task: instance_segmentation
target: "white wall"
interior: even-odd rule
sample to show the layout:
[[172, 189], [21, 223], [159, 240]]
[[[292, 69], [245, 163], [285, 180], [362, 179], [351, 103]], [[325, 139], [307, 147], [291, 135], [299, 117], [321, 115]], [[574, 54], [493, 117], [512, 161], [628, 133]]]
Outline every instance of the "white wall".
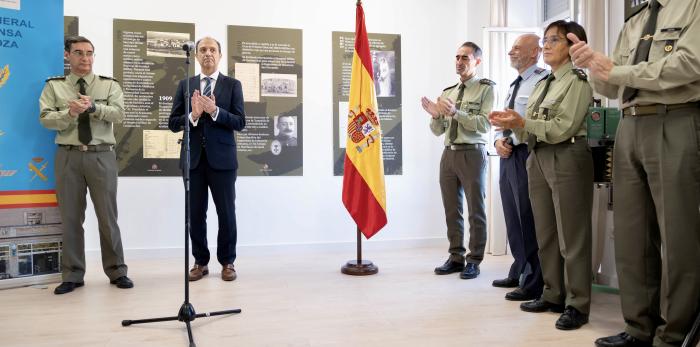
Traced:
[[[92, 39], [96, 46], [95, 72], [102, 74], [112, 74], [112, 24], [114, 18], [195, 23], [196, 37], [211, 35], [226, 42], [226, 25], [242, 25], [303, 29], [305, 147], [303, 177], [239, 177], [237, 183], [237, 208], [239, 245], [339, 242], [352, 242], [355, 238], [355, 228], [341, 201], [342, 178], [332, 176], [332, 144], [331, 31], [355, 31], [355, 1], [328, 1], [318, 0], [210, 1], [197, 4], [182, 0], [156, 1], [126, 0], [97, 3], [93, 0], [65, 0], [65, 14], [80, 17], [80, 34]], [[466, 40], [481, 41], [481, 27], [488, 25], [488, 2], [479, 0], [451, 0], [431, 1], [409, 0], [364, 1], [368, 32], [402, 34], [403, 125], [403, 176], [386, 176], [389, 225], [372, 240], [445, 238], [444, 217], [438, 183], [438, 166], [443, 139], [432, 136], [427, 125], [428, 117], [419, 106], [420, 96], [436, 97], [445, 86], [456, 82], [453, 62], [455, 49]], [[119, 181], [118, 205], [124, 246], [126, 250], [169, 248], [184, 246], [183, 231], [184, 194], [180, 178], [149, 178], [121, 177]], [[95, 213], [89, 208], [86, 223], [86, 249], [99, 250]], [[209, 239], [216, 240], [216, 217], [214, 206], [210, 202]], [[227, 71], [226, 60], [222, 58], [220, 70]], [[227, 54], [224, 43], [223, 54]]]
[[509, 27], [539, 27], [540, 25], [539, 17], [537, 11], [539, 7], [538, 0], [508, 0], [507, 9], [507, 22]]

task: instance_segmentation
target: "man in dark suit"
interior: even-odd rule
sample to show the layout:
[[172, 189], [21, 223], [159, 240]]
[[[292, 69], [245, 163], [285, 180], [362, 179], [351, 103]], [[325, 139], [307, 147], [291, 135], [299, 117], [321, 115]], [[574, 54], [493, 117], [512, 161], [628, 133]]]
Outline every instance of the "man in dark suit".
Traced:
[[[174, 133], [183, 130], [186, 121], [190, 121], [190, 150], [191, 232], [192, 248], [195, 264], [189, 274], [189, 281], [196, 281], [209, 273], [208, 264], [210, 257], [207, 242], [206, 214], [208, 206], [208, 189], [211, 190], [218, 217], [217, 259], [223, 267], [221, 274], [223, 280], [231, 281], [237, 278], [233, 263], [236, 257], [235, 249], [237, 236], [235, 212], [235, 182], [238, 168], [234, 131], [241, 131], [245, 126], [244, 104], [241, 84], [238, 80], [221, 74], [218, 70], [218, 64], [222, 56], [220, 42], [210, 37], [205, 37], [196, 42], [196, 58], [201, 68], [201, 74], [190, 78], [189, 90], [191, 110], [190, 114], [185, 114], [186, 93], [185, 80], [180, 81], [169, 120], [169, 127]], [[184, 163], [184, 151], [181, 151], [180, 168]]]

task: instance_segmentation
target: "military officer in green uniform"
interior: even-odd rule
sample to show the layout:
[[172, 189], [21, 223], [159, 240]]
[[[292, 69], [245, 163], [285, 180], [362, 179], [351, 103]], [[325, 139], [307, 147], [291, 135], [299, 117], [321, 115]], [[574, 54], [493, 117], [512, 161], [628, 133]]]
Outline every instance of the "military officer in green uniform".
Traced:
[[589, 68], [594, 89], [602, 95], [620, 100], [623, 116], [617, 131], [613, 159], [615, 256], [620, 289], [622, 309], [626, 327], [623, 333], [598, 339], [596, 346], [680, 346], [700, 309], [700, 158], [700, 25], [700, 0], [651, 0], [627, 18], [611, 58], [593, 50], [582, 39], [571, 37], [576, 43], [570, 48], [575, 64]]
[[118, 169], [114, 150], [115, 140], [112, 124], [121, 122], [124, 117], [123, 91], [115, 79], [108, 77], [95, 75], [92, 70], [94, 59], [94, 47], [88, 39], [80, 36], [65, 38], [64, 57], [70, 64], [70, 75], [50, 78], [46, 82], [40, 98], [40, 122], [44, 127], [57, 131], [55, 141], [58, 147], [54, 163], [58, 204], [63, 224], [62, 283], [54, 290], [54, 294], [64, 294], [84, 285], [83, 279], [85, 272], [84, 232], [83, 225], [86, 207], [86, 195], [89, 190], [98, 221], [103, 269], [112, 284], [120, 288], [132, 288], [134, 283], [127, 277], [127, 265], [125, 264], [119, 227], [117, 223], [117, 177]]
[[576, 22], [556, 21], [547, 26], [542, 40], [544, 61], [551, 67], [552, 73], [545, 79], [539, 82], [529, 99], [525, 119], [512, 110], [491, 112], [490, 118], [493, 125], [513, 130], [520, 141], [526, 140], [531, 151], [526, 164], [540, 260], [544, 282], [544, 288], [541, 298], [521, 304], [521, 310], [529, 312], [540, 312], [551, 311], [562, 313], [554, 327], [565, 330], [577, 329], [588, 322], [590, 308], [592, 273], [592, 228], [593, 162], [591, 152], [586, 140], [586, 128], [585, 117], [592, 99], [592, 90], [583, 71], [574, 69], [569, 54], [569, 47], [572, 43], [566, 39], [566, 34], [573, 33], [585, 39], [585, 30]]
[[[425, 97], [421, 100], [422, 106], [430, 115], [430, 129], [437, 137], [445, 133], [444, 146], [440, 167], [440, 188], [445, 212], [450, 255], [446, 262], [435, 269], [435, 274], [442, 275], [461, 271], [461, 279], [474, 279], [480, 274], [479, 265], [483, 259], [487, 235], [485, 204], [485, 194], [487, 159], [485, 147], [490, 127], [487, 116], [492, 109], [494, 101], [494, 82], [476, 77], [476, 68], [481, 63], [482, 50], [472, 42], [465, 42], [456, 52], [456, 70], [460, 80], [456, 85], [446, 88], [438, 99], [434, 102]], [[469, 253], [465, 255], [463, 205], [465, 195], [469, 214]]]

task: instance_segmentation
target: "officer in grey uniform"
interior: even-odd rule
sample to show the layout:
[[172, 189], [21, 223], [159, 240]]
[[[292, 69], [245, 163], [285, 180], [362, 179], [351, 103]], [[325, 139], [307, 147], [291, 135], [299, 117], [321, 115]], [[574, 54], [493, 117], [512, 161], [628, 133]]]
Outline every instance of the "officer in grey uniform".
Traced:
[[562, 313], [554, 326], [560, 330], [575, 330], [588, 322], [591, 295], [592, 229], [593, 161], [591, 151], [587, 143], [585, 117], [592, 99], [592, 90], [583, 71], [573, 68], [568, 49], [572, 43], [567, 41], [566, 34], [572, 32], [585, 38], [585, 30], [575, 22], [555, 21], [547, 27], [542, 41], [544, 60], [552, 68], [552, 72], [546, 79], [539, 82], [529, 99], [525, 120], [513, 111], [492, 112], [490, 119], [494, 125], [513, 130], [520, 140], [526, 137], [531, 153], [527, 160], [528, 181], [535, 222], [540, 261], [544, 282], [544, 288], [541, 298], [519, 305], [523, 311], [532, 312], [554, 311]]
[[583, 40], [570, 47], [575, 64], [589, 68], [595, 90], [605, 96], [620, 99], [623, 116], [617, 131], [613, 160], [615, 253], [623, 316], [626, 323], [625, 331], [620, 334], [597, 339], [596, 346], [680, 346], [700, 308], [700, 154], [700, 21], [700, 1], [651, 0], [626, 20], [611, 59], [599, 52], [594, 52]]
[[[456, 71], [460, 78], [460, 83], [443, 90], [442, 95], [434, 102], [425, 97], [421, 99], [422, 106], [431, 116], [430, 129], [437, 137], [445, 133], [445, 145], [440, 164], [440, 182], [442, 199], [445, 211], [450, 255], [446, 262], [434, 270], [437, 275], [459, 272], [462, 279], [474, 279], [480, 274], [479, 265], [483, 259], [487, 235], [485, 205], [485, 191], [487, 162], [485, 146], [488, 140], [488, 133], [490, 126], [487, 116], [492, 109], [494, 100], [494, 82], [476, 77], [476, 68], [481, 63], [482, 50], [472, 42], [465, 42], [456, 52]], [[469, 253], [465, 255], [464, 237], [463, 201], [466, 195], [469, 218]]]
[[55, 139], [58, 147], [55, 159], [55, 173], [58, 204], [63, 224], [62, 283], [54, 290], [54, 294], [64, 294], [84, 285], [83, 279], [85, 272], [84, 232], [83, 225], [86, 207], [86, 195], [88, 188], [97, 215], [103, 268], [111, 283], [120, 288], [132, 288], [134, 283], [127, 277], [127, 265], [125, 264], [119, 227], [117, 223], [117, 177], [118, 169], [114, 150], [115, 140], [112, 123], [121, 122], [124, 116], [123, 93], [117, 81], [109, 77], [95, 75], [92, 70], [94, 58], [94, 47], [88, 39], [79, 36], [65, 38], [64, 55], [72, 69], [69, 75], [48, 79], [40, 97], [40, 122], [44, 127], [57, 131]]
[[[506, 278], [494, 280], [492, 284], [496, 287], [517, 288], [505, 295], [506, 300], [522, 301], [536, 299], [542, 294], [543, 282], [539, 260], [535, 226], [528, 190], [526, 163], [528, 156], [527, 143], [519, 141], [510, 130], [497, 132], [494, 147], [501, 158], [499, 184], [509, 244], [514, 261]], [[511, 85], [505, 103], [505, 108], [513, 110], [521, 116], [525, 116], [528, 99], [537, 83], [548, 76], [549, 72], [537, 66], [541, 50], [539, 43], [540, 38], [534, 34], [524, 34], [517, 38], [509, 53], [511, 66], [518, 71], [518, 76]]]

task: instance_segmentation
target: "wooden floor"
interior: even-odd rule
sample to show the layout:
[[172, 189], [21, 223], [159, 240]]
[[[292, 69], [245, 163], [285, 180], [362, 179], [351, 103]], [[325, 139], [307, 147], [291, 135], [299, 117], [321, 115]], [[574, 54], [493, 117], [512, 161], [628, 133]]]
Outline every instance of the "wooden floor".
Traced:
[[[198, 313], [241, 307], [242, 314], [198, 319], [192, 323], [196, 346], [544, 346], [592, 346], [597, 337], [618, 333], [623, 327], [618, 295], [594, 292], [590, 323], [576, 331], [561, 331], [554, 328], [558, 313], [526, 313], [519, 310], [518, 303], [504, 300], [505, 289], [491, 287], [491, 281], [506, 274], [511, 261], [511, 256], [487, 256], [481, 267], [481, 276], [472, 280], [460, 280], [458, 274], [439, 276], [433, 275], [433, 268], [446, 260], [446, 246], [416, 244], [409, 246], [375, 246], [369, 241], [364, 254], [379, 266], [379, 274], [367, 277], [353, 277], [340, 274], [339, 268], [345, 261], [354, 257], [354, 245], [305, 247], [301, 246], [249, 247], [240, 249], [236, 266], [239, 276], [235, 282], [223, 282], [219, 276], [220, 269], [217, 263], [210, 275], [191, 285], [191, 301]], [[176, 315], [183, 300], [182, 262], [176, 257], [128, 260], [135, 289], [122, 290], [110, 285], [101, 270], [99, 260], [90, 261], [85, 287], [60, 297], [51, 293], [56, 284], [43, 289], [28, 287], [1, 291], [0, 346], [187, 346], [187, 335], [182, 322], [163, 322], [122, 327], [121, 320]]]

